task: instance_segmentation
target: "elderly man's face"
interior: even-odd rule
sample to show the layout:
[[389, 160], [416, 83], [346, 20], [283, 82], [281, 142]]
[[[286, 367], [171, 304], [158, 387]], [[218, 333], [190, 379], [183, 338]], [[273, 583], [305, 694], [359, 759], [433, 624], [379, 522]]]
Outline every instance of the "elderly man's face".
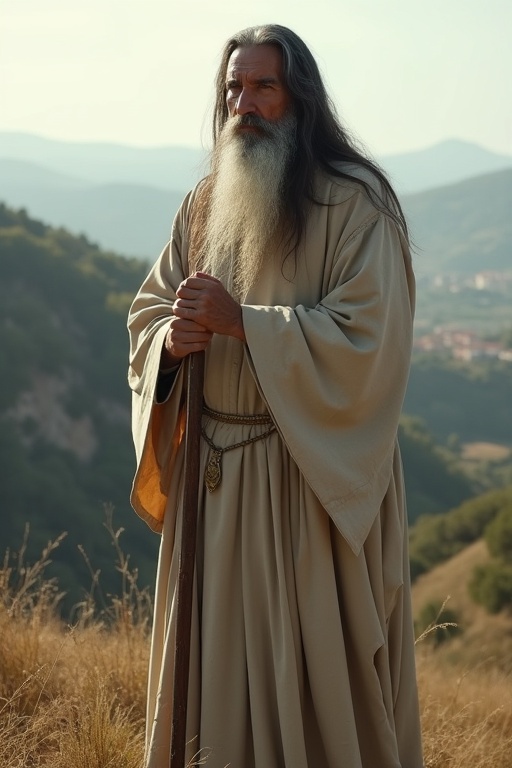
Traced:
[[[229, 60], [226, 75], [226, 102], [230, 116], [254, 115], [270, 121], [278, 120], [285, 115], [291, 105], [291, 99], [283, 81], [281, 52], [276, 46], [266, 44], [235, 49]], [[240, 131], [254, 132], [259, 129], [249, 125], [240, 125]]]

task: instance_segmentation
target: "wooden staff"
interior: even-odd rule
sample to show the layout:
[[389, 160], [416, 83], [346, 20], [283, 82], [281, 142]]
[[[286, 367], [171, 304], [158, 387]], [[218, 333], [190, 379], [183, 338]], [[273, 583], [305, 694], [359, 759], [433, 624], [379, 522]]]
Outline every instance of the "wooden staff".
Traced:
[[185, 768], [187, 707], [190, 652], [192, 607], [197, 530], [199, 479], [199, 457], [203, 395], [205, 352], [191, 353], [188, 360], [187, 399], [183, 509], [182, 527], [176, 598], [177, 602], [176, 635], [174, 659], [174, 680], [171, 743], [170, 768]]

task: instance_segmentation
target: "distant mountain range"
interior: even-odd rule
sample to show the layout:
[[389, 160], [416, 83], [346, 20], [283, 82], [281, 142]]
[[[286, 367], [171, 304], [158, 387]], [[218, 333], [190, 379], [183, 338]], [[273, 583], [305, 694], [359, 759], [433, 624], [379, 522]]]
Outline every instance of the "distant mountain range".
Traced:
[[404, 195], [453, 184], [466, 179], [512, 167], [512, 156], [496, 154], [476, 144], [453, 139], [451, 139], [422, 150], [388, 156], [380, 158], [380, 162], [393, 181], [399, 194]]
[[0, 159], [0, 199], [11, 206], [28, 210], [31, 214], [54, 226], [62, 226], [76, 234], [84, 234], [102, 247], [125, 255], [154, 260], [169, 238], [174, 216], [183, 198], [184, 193], [138, 184], [117, 182], [94, 184], [25, 161]]
[[[145, 148], [105, 143], [85, 143], [65, 142], [22, 133], [0, 132], [0, 160], [9, 159], [32, 163], [58, 173], [96, 185], [116, 183], [150, 186], [182, 193], [188, 191], [206, 172], [207, 151], [197, 148], [170, 146]], [[476, 144], [451, 139], [421, 150], [376, 158], [389, 174], [401, 195], [453, 183], [461, 180], [512, 166], [512, 156], [496, 154]]]
[[67, 142], [49, 139], [32, 134], [0, 132], [0, 159], [20, 160], [38, 165], [58, 173], [74, 177], [93, 185], [116, 183], [147, 186], [179, 192], [186, 191], [204, 175], [204, 161], [207, 153], [200, 149], [176, 146], [143, 148], [110, 143], [91, 143]]
[[[0, 132], [0, 199], [9, 205], [27, 209], [29, 213], [55, 226], [63, 226], [75, 233], [83, 233], [103, 247], [126, 255], [154, 260], [169, 237], [173, 218], [185, 193], [205, 173], [205, 154], [202, 150], [179, 147], [140, 148], [109, 144], [84, 144], [56, 141], [30, 135]], [[379, 158], [399, 190], [410, 220], [412, 232], [421, 254], [421, 269], [426, 273], [446, 270], [473, 271], [484, 265], [489, 269], [510, 268], [512, 181], [512, 157], [498, 155], [473, 144], [452, 140], [421, 151]]]
[[404, 208], [410, 224], [412, 237], [418, 248], [416, 263], [418, 273], [424, 275], [444, 273], [470, 274], [485, 270], [512, 271], [512, 168], [468, 179], [452, 185], [403, 197]]

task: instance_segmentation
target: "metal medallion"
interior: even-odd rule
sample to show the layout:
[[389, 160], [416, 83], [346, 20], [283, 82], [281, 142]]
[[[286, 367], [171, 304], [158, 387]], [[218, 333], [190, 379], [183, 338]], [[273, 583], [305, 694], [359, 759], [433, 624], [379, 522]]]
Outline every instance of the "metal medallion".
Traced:
[[205, 484], [209, 492], [213, 492], [217, 488], [221, 481], [222, 477], [221, 461], [222, 459], [222, 450], [213, 450], [212, 448], [208, 463], [205, 470]]

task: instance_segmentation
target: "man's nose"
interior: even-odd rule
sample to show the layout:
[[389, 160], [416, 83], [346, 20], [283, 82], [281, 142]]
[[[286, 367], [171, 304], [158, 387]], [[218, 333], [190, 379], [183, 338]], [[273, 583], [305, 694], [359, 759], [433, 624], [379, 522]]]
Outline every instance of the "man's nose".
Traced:
[[255, 113], [256, 107], [254, 100], [251, 93], [248, 89], [243, 88], [240, 93], [236, 102], [235, 109], [235, 113], [238, 115], [242, 115]]

